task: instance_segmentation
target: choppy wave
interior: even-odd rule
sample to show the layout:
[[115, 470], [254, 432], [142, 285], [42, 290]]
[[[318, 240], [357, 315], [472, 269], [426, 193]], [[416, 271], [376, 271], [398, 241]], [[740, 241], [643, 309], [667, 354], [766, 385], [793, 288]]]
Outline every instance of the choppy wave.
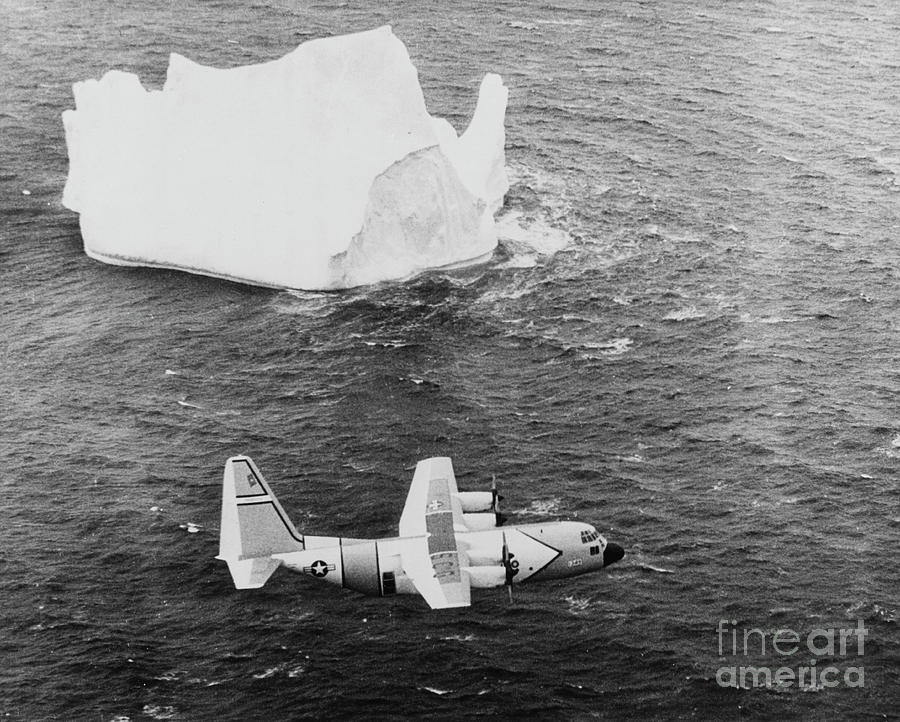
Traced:
[[[529, 3], [492, 7], [401, 2], [374, 10], [351, 4], [222, 2], [169, 7], [112, 2], [100, 16], [72, 3], [22, 4], [8, 14], [0, 76], [6, 154], [0, 180], [5, 242], [0, 245], [0, 303], [3, 309], [4, 493], [0, 587], [5, 609], [2, 715], [12, 720], [258, 718], [431, 718], [623, 719], [745, 715], [773, 719], [893, 715], [898, 703], [893, 670], [898, 644], [896, 574], [898, 432], [896, 353], [897, 246], [896, 29], [886, 2], [851, 8], [782, 4], [688, 8], [686, 2], [608, 5]], [[280, 293], [166, 271], [109, 269], [84, 258], [76, 219], [58, 204], [67, 167], [59, 113], [71, 104], [71, 81], [125, 66], [159, 86], [160, 56], [176, 49], [211, 65], [232, 66], [278, 57], [303, 39], [386, 23], [409, 47], [434, 113], [464, 123], [480, 75], [499, 69], [511, 90], [506, 152], [513, 173], [496, 254], [476, 265], [436, 271], [410, 281], [331, 293]], [[510, 521], [578, 517], [625, 547], [628, 556], [608, 573], [549, 583], [476, 593], [473, 608], [432, 615], [419, 598], [371, 599], [280, 572], [261, 590], [237, 592], [216, 556], [222, 462], [236, 453], [252, 453], [298, 526], [312, 533], [394, 536], [414, 463], [427, 455], [452, 455], [462, 488], [486, 488], [496, 474]], [[867, 625], [866, 689], [723, 689], [716, 681], [718, 620], [765, 630]]]

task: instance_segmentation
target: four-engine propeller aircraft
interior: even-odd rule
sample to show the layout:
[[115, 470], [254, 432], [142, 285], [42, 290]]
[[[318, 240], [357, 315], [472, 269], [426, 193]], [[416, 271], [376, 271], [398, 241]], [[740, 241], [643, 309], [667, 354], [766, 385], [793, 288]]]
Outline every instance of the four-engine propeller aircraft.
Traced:
[[226, 561], [237, 589], [260, 588], [279, 566], [376, 597], [418, 592], [433, 609], [470, 606], [470, 588], [510, 586], [514, 583], [570, 577], [601, 569], [623, 558], [623, 547], [607, 541], [589, 524], [571, 521], [542, 522], [503, 527], [496, 487], [486, 492], [458, 492], [451, 459], [437, 456], [418, 463], [401, 517], [398, 538], [360, 539], [305, 535], [298, 533], [252, 460], [245, 455], [228, 459], [224, 470], [219, 559]]

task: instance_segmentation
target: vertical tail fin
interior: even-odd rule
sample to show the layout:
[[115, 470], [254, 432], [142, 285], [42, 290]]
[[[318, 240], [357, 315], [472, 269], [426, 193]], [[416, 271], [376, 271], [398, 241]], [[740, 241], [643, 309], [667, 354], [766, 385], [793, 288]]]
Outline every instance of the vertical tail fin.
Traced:
[[229, 458], [224, 469], [219, 553], [217, 558], [227, 562], [236, 588], [261, 588], [281, 563], [280, 559], [273, 559], [270, 555], [304, 550], [304, 540], [287, 516], [253, 461], [247, 455]]

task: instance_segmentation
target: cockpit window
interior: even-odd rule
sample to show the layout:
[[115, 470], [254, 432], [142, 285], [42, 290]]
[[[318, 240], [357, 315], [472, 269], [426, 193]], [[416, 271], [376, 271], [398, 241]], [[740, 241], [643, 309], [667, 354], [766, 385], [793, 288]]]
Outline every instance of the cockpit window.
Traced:
[[595, 530], [593, 531], [581, 531], [581, 539], [582, 543], [588, 544], [600, 538], [600, 534]]

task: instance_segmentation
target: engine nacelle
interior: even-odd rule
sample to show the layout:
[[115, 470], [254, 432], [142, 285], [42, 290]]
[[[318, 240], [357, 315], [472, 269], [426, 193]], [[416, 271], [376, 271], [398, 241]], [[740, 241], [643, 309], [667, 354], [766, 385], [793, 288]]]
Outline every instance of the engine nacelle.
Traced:
[[466, 567], [465, 572], [469, 574], [471, 586], [477, 588], [486, 588], [506, 585], [506, 568], [502, 565], [497, 566], [480, 566]]
[[497, 525], [497, 515], [493, 512], [475, 512], [471, 513], [463, 513], [463, 522], [470, 531], [481, 531], [495, 528]]
[[485, 492], [459, 492], [457, 495], [461, 505], [463, 512], [485, 512], [494, 510], [494, 502], [495, 494], [490, 491]]
[[490, 535], [474, 535], [460, 539], [460, 549], [464, 551], [470, 567], [491, 567], [502, 564], [502, 545], [500, 536]]

